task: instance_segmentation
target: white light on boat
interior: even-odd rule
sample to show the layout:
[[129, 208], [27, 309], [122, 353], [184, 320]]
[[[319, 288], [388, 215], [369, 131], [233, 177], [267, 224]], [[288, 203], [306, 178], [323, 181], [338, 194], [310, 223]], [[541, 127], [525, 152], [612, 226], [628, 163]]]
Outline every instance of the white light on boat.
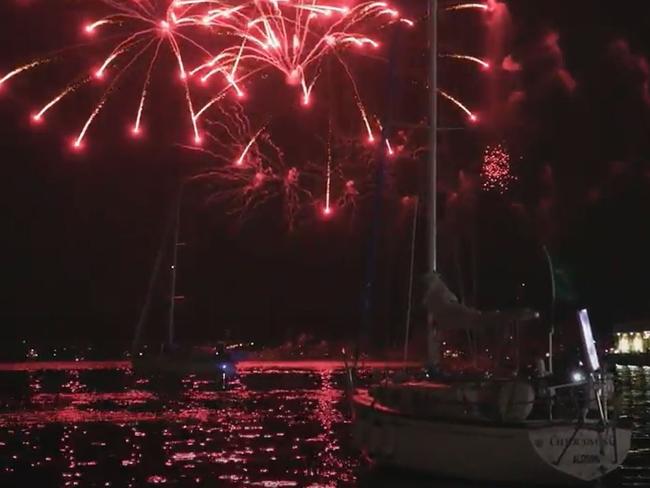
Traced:
[[578, 371], [574, 371], [571, 375], [571, 378], [574, 383], [579, 383], [585, 381], [586, 378], [584, 372], [577, 370]]

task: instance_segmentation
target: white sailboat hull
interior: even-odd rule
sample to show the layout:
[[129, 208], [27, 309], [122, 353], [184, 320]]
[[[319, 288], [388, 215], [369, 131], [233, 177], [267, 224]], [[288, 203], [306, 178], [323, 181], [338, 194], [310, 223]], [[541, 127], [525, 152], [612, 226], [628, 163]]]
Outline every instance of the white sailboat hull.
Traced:
[[565, 485], [596, 480], [617, 468], [622, 462], [630, 448], [631, 430], [612, 427], [605, 432], [599, 432], [596, 426], [584, 426], [576, 431], [577, 424], [528, 423], [518, 426], [509, 426], [472, 422], [437, 420], [408, 417], [390, 409], [372, 404], [372, 398], [364, 392], [354, 396], [355, 415], [353, 437], [355, 444], [378, 464], [429, 473], [444, 477], [483, 481]]

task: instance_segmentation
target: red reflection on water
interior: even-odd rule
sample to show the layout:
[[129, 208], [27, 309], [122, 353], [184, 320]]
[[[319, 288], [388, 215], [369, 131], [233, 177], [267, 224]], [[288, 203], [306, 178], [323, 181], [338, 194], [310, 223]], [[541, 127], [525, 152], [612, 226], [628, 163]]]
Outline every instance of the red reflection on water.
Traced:
[[[62, 477], [61, 486], [142, 486], [146, 483], [191, 484], [194, 480], [216, 486], [334, 486], [354, 479], [354, 469], [358, 464], [356, 453], [342, 454], [341, 441], [346, 438], [346, 419], [340, 408], [342, 393], [335, 382], [339, 362], [293, 362], [294, 369], [280, 369], [277, 363], [262, 362], [248, 363], [231, 389], [223, 391], [216, 382], [189, 375], [173, 384], [157, 385], [154, 378], [137, 378], [127, 369], [97, 375], [79, 370], [67, 371], [64, 375], [42, 371], [28, 372], [27, 401], [15, 410], [0, 411], [0, 443], [0, 457], [18, 456], [8, 467], [12, 473], [26, 463], [34, 470], [43, 469]], [[46, 444], [54, 445], [54, 452], [46, 451]], [[108, 386], [106, 378], [115, 378]], [[22, 439], [17, 445], [12, 439]]]

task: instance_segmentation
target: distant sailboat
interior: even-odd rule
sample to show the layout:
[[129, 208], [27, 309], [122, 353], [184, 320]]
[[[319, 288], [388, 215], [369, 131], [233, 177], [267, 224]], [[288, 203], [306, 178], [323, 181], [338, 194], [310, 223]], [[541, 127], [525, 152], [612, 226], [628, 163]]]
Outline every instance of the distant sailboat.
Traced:
[[[614, 387], [601, 368], [595, 348], [587, 311], [582, 309], [576, 316], [583, 340], [585, 371], [575, 377], [572, 383], [554, 383], [552, 374], [552, 349], [549, 350], [549, 372], [541, 359], [536, 373], [530, 377], [518, 374], [502, 378], [484, 377], [476, 380], [446, 379], [439, 381], [419, 378], [386, 380], [366, 389], [351, 389], [351, 403], [353, 411], [353, 442], [378, 465], [414, 470], [446, 477], [481, 481], [563, 485], [597, 480], [621, 465], [629, 450], [632, 431], [612, 417], [608, 401]], [[522, 325], [537, 315], [528, 310], [486, 313], [463, 306], [438, 275], [436, 249], [437, 109], [435, 100], [432, 104], [431, 125], [430, 191], [427, 208], [429, 212], [429, 288], [425, 298], [428, 314], [430, 362], [436, 365], [439, 359], [437, 331], [445, 329], [478, 330], [515, 322]], [[431, 0], [432, 97], [434, 101], [437, 85], [437, 0]]]
[[[228, 350], [225, 343], [219, 343], [215, 346], [185, 347], [178, 345], [175, 340], [175, 320], [176, 302], [185, 298], [177, 295], [177, 278], [178, 250], [185, 244], [179, 241], [180, 233], [181, 207], [184, 186], [190, 179], [182, 185], [168, 223], [166, 227], [150, 280], [146, 299], [136, 326], [132, 347], [132, 366], [135, 371], [141, 373], [191, 374], [192, 373], [212, 376], [223, 381], [230, 379], [236, 375], [236, 365], [232, 355]], [[166, 341], [162, 343], [158, 351], [141, 350], [141, 339], [144, 325], [148, 318], [153, 296], [153, 290], [158, 279], [164, 258], [170, 232], [173, 232], [172, 247], [172, 256], [170, 268], [170, 296], [168, 310], [167, 333]]]

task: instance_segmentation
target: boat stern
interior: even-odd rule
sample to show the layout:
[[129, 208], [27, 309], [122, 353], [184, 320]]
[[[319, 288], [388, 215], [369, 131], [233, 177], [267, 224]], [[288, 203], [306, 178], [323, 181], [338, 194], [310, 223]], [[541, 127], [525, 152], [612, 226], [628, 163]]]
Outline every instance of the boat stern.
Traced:
[[598, 426], [587, 426], [583, 424], [555, 426], [530, 430], [529, 439], [536, 453], [545, 463], [574, 480], [586, 482], [594, 481], [617, 469], [622, 463], [629, 452], [632, 433], [630, 429], [610, 425], [605, 428]]

